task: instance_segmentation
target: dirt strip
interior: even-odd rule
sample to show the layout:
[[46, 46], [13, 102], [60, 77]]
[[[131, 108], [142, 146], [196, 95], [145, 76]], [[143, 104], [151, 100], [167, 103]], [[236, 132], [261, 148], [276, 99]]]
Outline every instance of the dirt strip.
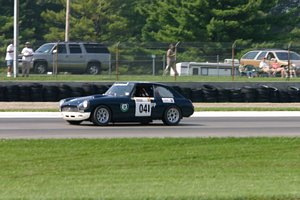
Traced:
[[[271, 108], [282, 107], [291, 108], [296, 107], [300, 107], [300, 103], [194, 103], [195, 108], [196, 107], [228, 107], [232, 108], [233, 107], [264, 107]], [[0, 110], [11, 110], [15, 109], [20, 110], [26, 110], [33, 109], [31, 110], [50, 109], [58, 109], [58, 102], [0, 102], [0, 106], [1, 104]]]

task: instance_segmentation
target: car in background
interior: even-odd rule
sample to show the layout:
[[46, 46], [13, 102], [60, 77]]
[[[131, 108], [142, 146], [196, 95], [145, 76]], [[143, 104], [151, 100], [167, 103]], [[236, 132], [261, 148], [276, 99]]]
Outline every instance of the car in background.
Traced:
[[103, 126], [117, 122], [138, 122], [144, 124], [148, 124], [155, 120], [162, 120], [165, 125], [177, 125], [183, 117], [188, 117], [192, 115], [194, 111], [194, 107], [191, 101], [184, 97], [173, 88], [163, 84], [156, 83], [134, 82], [119, 82], [114, 84], [108, 89], [106, 93], [76, 98], [68, 98], [60, 100], [60, 110], [64, 119], [71, 124], [79, 124], [84, 121], [91, 121], [94, 125]]
[[267, 49], [265, 50], [256, 50], [250, 51], [243, 55], [240, 60], [240, 67], [249, 67], [259, 68], [260, 61], [264, 58], [266, 58], [267, 63], [269, 63], [270, 67], [275, 60], [276, 59], [280, 66], [287, 68], [288, 66], [288, 61], [290, 61], [290, 66], [291, 68], [296, 70], [296, 72], [300, 73], [300, 55], [297, 53], [292, 51], [271, 49]]
[[104, 70], [108, 71], [110, 64], [111, 55], [108, 49], [105, 45], [99, 43], [81, 42], [54, 42], [52, 43], [47, 43], [42, 45], [34, 52], [31, 67], [34, 72], [38, 74], [44, 74], [48, 72], [52, 72], [56, 73], [61, 72], [78, 73], [95, 74], [99, 74]]

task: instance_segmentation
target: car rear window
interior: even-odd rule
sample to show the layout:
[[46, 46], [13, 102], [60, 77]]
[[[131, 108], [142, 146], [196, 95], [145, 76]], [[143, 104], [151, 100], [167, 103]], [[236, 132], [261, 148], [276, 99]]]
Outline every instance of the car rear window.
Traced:
[[84, 46], [86, 50], [87, 53], [109, 53], [109, 51], [106, 46], [105, 46], [101, 44], [84, 44]]

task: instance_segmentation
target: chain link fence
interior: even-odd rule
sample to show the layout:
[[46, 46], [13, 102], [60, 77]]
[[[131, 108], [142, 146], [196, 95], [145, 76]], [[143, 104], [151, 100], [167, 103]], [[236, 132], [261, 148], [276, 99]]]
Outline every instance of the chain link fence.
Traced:
[[[300, 44], [296, 43], [275, 43], [247, 44], [237, 42], [233, 43], [217, 43], [195, 42], [184, 42], [174, 41], [174, 44], [179, 42], [176, 51], [176, 63], [182, 63], [178, 65], [181, 71], [188, 64], [194, 63], [194, 66], [199, 64], [198, 71], [197, 72], [196, 67], [189, 73], [181, 73], [180, 75], [218, 76], [231, 76], [234, 68], [234, 75], [239, 75], [239, 60], [247, 51], [258, 49], [277, 49], [288, 50], [296, 52], [300, 52]], [[170, 43], [149, 43], [127, 42], [120, 42], [116, 43], [103, 43], [108, 47], [110, 54], [109, 68], [102, 69], [100, 75], [117, 75], [121, 76], [126, 75], [133, 75], [137, 76], [142, 75], [146, 75], [161, 76], [166, 65], [166, 52]], [[57, 64], [58, 73], [67, 74], [83, 74], [85, 72], [73, 70], [72, 72], [60, 70], [59, 60]], [[3, 58], [1, 61], [2, 74], [5, 74], [6, 66], [5, 59], [5, 52], [2, 52]], [[35, 50], [47, 41], [39, 41], [32, 45], [33, 49]], [[56, 63], [48, 63], [48, 68], [52, 67]], [[19, 53], [23, 47], [22, 43], [19, 45]], [[214, 69], [209, 74], [209, 69], [213, 69]], [[204, 65], [206, 68], [199, 67]], [[1, 48], [2, 51], [5, 48]]]

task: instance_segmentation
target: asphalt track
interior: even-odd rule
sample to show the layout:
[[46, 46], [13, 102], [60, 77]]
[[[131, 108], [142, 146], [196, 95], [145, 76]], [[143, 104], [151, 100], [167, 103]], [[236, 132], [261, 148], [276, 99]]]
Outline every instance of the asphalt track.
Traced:
[[147, 126], [134, 123], [118, 124], [114, 124], [104, 127], [97, 127], [88, 122], [78, 125], [70, 125], [61, 118], [60, 113], [54, 112], [39, 113], [37, 112], [4, 112], [0, 113], [0, 139], [20, 139], [63, 138], [122, 138], [157, 137], [161, 138], [168, 137], [275, 137], [279, 137], [283, 136], [290, 137], [300, 137], [300, 112], [276, 112], [273, 111], [269, 112], [197, 112], [190, 118], [184, 118], [178, 126], [166, 126], [160, 121], [155, 121]]

